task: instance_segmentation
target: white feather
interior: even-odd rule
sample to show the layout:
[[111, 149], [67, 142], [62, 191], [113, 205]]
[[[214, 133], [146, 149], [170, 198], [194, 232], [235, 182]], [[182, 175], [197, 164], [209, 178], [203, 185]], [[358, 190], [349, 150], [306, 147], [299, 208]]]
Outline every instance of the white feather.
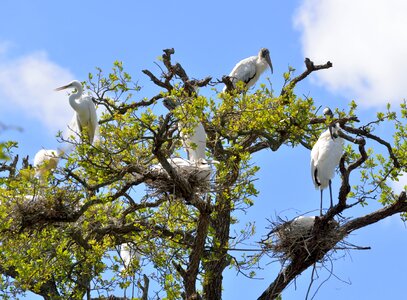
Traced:
[[[206, 141], [206, 133], [204, 128], [201, 122], [198, 122], [196, 126], [193, 128], [193, 132], [190, 134], [183, 134], [181, 130], [180, 135], [182, 139], [183, 145], [188, 155], [188, 159], [195, 162], [201, 159], [205, 159]], [[180, 127], [182, 130], [182, 124]]]
[[[210, 180], [211, 173], [211, 169], [210, 165], [206, 160], [202, 159], [196, 160], [198, 161], [193, 161], [177, 157], [168, 159], [168, 161], [175, 170], [180, 173], [185, 173], [189, 175], [194, 174], [199, 180], [208, 181]], [[161, 164], [152, 166], [152, 169], [159, 172], [165, 172], [165, 171]]]
[[140, 255], [138, 251], [134, 249], [127, 243], [124, 243], [120, 245], [120, 256], [123, 262], [123, 266], [121, 270], [123, 270], [129, 267], [130, 264], [133, 259], [140, 259]]
[[[236, 64], [232, 70], [229, 75], [235, 87], [238, 81], [242, 81], [245, 83], [247, 88], [252, 87], [257, 81], [262, 73], [269, 67], [272, 69], [271, 61], [268, 54], [268, 50], [263, 48], [260, 51], [257, 56], [252, 56], [242, 60]], [[264, 56], [262, 54], [265, 49], [268, 55]], [[226, 87], [224, 87], [223, 91], [226, 92]]]
[[300, 216], [296, 218], [295, 218], [290, 225], [291, 230], [295, 233], [303, 234], [308, 232], [313, 228], [315, 220], [315, 216]]
[[[312, 149], [311, 154], [311, 174], [314, 184], [317, 189], [324, 189], [329, 186], [329, 182], [334, 176], [335, 169], [338, 165], [342, 155], [343, 151], [344, 141], [341, 137], [332, 138], [328, 129], [322, 133]], [[337, 133], [339, 129], [336, 125], [332, 130], [333, 135]]]
[[61, 150], [51, 150], [41, 149], [35, 154], [34, 159], [33, 166], [36, 172], [35, 175], [41, 179], [45, 179], [46, 173], [56, 168], [60, 158], [63, 153]]
[[71, 126], [70, 130], [77, 134], [79, 133], [86, 134], [89, 141], [92, 144], [97, 133], [98, 127], [98, 122], [97, 118], [96, 107], [93, 101], [91, 96], [87, 95], [83, 95], [83, 88], [80, 82], [75, 80], [64, 86], [60, 87], [56, 89], [58, 91], [70, 88], [76, 89], [76, 93], [72, 93], [69, 97], [69, 102], [71, 106], [75, 111], [76, 124], [72, 121], [70, 125]]

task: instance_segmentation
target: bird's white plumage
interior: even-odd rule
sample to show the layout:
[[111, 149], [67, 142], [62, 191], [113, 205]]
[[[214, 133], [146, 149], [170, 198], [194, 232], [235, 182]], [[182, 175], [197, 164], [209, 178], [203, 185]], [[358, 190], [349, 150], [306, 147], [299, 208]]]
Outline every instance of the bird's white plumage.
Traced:
[[315, 222], [315, 216], [299, 216], [294, 219], [290, 225], [291, 230], [296, 234], [301, 234], [309, 232], [313, 227]]
[[[188, 155], [188, 160], [196, 162], [200, 159], [205, 159], [206, 141], [206, 133], [204, 128], [201, 122], [198, 122], [194, 128], [192, 134], [183, 134], [181, 130], [180, 135], [182, 139], [183, 145]], [[182, 126], [181, 127], [182, 130]]]
[[69, 88], [76, 88], [76, 93], [71, 94], [69, 98], [69, 102], [71, 106], [75, 111], [76, 125], [71, 124], [72, 128], [69, 130], [75, 130], [77, 126], [78, 131], [86, 134], [89, 141], [92, 145], [96, 134], [97, 136], [98, 122], [97, 117], [96, 108], [91, 96], [83, 95], [83, 89], [81, 83], [75, 80], [66, 85], [56, 89], [57, 90], [61, 90]]
[[33, 166], [36, 172], [35, 175], [41, 179], [45, 179], [46, 173], [56, 168], [60, 158], [60, 156], [64, 153], [60, 150], [53, 150], [41, 149], [35, 154], [34, 159]]
[[[329, 186], [329, 182], [334, 176], [335, 169], [338, 165], [341, 158], [343, 152], [344, 140], [340, 137], [336, 137], [332, 138], [329, 129], [322, 133], [317, 141], [313, 147], [311, 153], [311, 174], [314, 184], [317, 189], [324, 189]], [[338, 125], [332, 128], [332, 134], [335, 136], [339, 129]]]
[[79, 128], [81, 132], [86, 128], [86, 133], [90, 143], [92, 144], [94, 140], [96, 130], [98, 125], [97, 120], [96, 108], [93, 102], [91, 97], [87, 96], [84, 96], [79, 99], [80, 110], [76, 110], [76, 115]]
[[[194, 175], [199, 180], [206, 181], [210, 181], [211, 172], [211, 168], [209, 162], [204, 159], [199, 159], [195, 161], [188, 160], [183, 158], [176, 157], [174, 158], [169, 158], [168, 161], [174, 169], [178, 172], [183, 174]], [[160, 172], [165, 172], [165, 171], [161, 164], [152, 166], [152, 170]]]
[[39, 201], [43, 201], [44, 199], [45, 198], [41, 195], [25, 195], [24, 198], [24, 200], [32, 203], [35, 202]]
[[[263, 48], [260, 51], [258, 55], [249, 57], [238, 62], [232, 70], [229, 75], [233, 84], [235, 86], [238, 81], [243, 81], [246, 85], [247, 89], [248, 88], [252, 87], [257, 81], [262, 73], [269, 67], [272, 69], [271, 61], [268, 54], [268, 49], [267, 51], [267, 55], [265, 56], [262, 55], [262, 51], [267, 50]], [[226, 87], [222, 90], [226, 92]]]
[[130, 249], [127, 243], [120, 245], [120, 256], [123, 262], [123, 269], [128, 267], [131, 261], [130, 250]]
[[135, 259], [140, 259], [140, 256], [138, 251], [134, 249], [127, 243], [124, 243], [120, 245], [120, 256], [123, 262], [123, 265], [122, 270], [128, 268], [131, 263], [132, 260]]

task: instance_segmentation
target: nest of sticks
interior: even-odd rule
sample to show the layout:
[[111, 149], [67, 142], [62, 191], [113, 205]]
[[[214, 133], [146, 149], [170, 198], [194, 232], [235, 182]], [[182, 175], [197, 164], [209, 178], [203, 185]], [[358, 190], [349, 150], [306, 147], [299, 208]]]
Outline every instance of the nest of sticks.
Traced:
[[67, 201], [67, 195], [63, 193], [55, 193], [55, 195], [49, 195], [45, 196], [40, 193], [37, 195], [27, 195], [17, 200], [11, 208], [12, 215], [15, 220], [20, 220], [15, 224], [19, 223], [20, 230], [26, 228], [41, 227], [54, 222], [71, 220], [78, 209], [75, 205]]
[[343, 238], [338, 230], [340, 224], [335, 220], [331, 220], [324, 226], [315, 226], [316, 222], [321, 222], [321, 219], [317, 216], [313, 217], [302, 217], [302, 219], [297, 218], [289, 221], [278, 220], [277, 222], [271, 222], [271, 231], [261, 243], [265, 251], [272, 251], [274, 257], [277, 257], [283, 260], [292, 259], [300, 256], [304, 254], [304, 251], [309, 254], [317, 252], [325, 253], [325, 249], [330, 249]]
[[[157, 169], [159, 170], [153, 170], [150, 172], [154, 175], [154, 179], [146, 181], [146, 185], [151, 188], [150, 195], [158, 195], [164, 193], [168, 193], [172, 194], [176, 196], [183, 196], [179, 188], [179, 183], [170, 176], [163, 170]], [[191, 169], [187, 169], [177, 168], [178, 174], [188, 182], [192, 188], [193, 193], [204, 193], [208, 192], [211, 188], [211, 173], [201, 170], [198, 168]]]

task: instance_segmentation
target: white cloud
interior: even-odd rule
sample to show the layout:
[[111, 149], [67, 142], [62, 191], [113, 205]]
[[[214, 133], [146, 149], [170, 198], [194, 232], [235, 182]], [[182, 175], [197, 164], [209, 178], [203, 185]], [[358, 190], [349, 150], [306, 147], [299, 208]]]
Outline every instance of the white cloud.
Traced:
[[[0, 57], [0, 103], [3, 112], [14, 112], [19, 111], [24, 115], [37, 120], [54, 133], [65, 128], [73, 114], [73, 110], [69, 105], [67, 94], [63, 92], [55, 92], [54, 88], [63, 85], [73, 79], [73, 75], [66, 69], [51, 61], [44, 52], [38, 52], [15, 58], [10, 58], [6, 57], [8, 44], [3, 42], [0, 46], [0, 54], [4, 54]], [[19, 125], [24, 127], [24, 123]]]
[[404, 190], [405, 190], [404, 187], [407, 186], [407, 173], [403, 173], [399, 178], [399, 181], [392, 181], [391, 184], [396, 195], [397, 194], [398, 194]]
[[294, 17], [294, 25], [301, 33], [301, 41], [304, 55], [319, 63], [323, 63], [329, 60], [333, 62], [333, 68], [328, 71], [319, 72], [313, 77], [318, 84], [324, 85], [331, 91], [356, 100], [363, 105], [370, 106], [380, 105], [389, 102], [396, 103], [407, 97], [407, 85], [405, 79], [407, 63], [407, 0], [304, 0]]

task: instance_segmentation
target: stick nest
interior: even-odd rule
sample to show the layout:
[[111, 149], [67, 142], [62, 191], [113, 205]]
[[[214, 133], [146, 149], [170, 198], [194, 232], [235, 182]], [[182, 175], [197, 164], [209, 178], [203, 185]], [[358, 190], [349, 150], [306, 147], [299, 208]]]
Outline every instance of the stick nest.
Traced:
[[[154, 179], [146, 181], [147, 186], [151, 188], [151, 195], [158, 195], [164, 193], [169, 193], [182, 198], [182, 194], [178, 187], [179, 183], [171, 177], [163, 170], [151, 170], [152, 174], [154, 175]], [[184, 178], [190, 185], [192, 187], [193, 193], [205, 193], [209, 191], [211, 187], [211, 183], [210, 179], [211, 173], [197, 168], [188, 170], [180, 168], [177, 168], [178, 174]]]
[[339, 224], [336, 220], [331, 220], [324, 224], [321, 223], [321, 218], [317, 217], [302, 217], [287, 221], [280, 220], [276, 222], [271, 222], [271, 230], [266, 239], [261, 242], [265, 251], [273, 250], [273, 256], [277, 257], [283, 260], [291, 259], [298, 257], [303, 256], [304, 251], [309, 255], [313, 254], [324, 253], [326, 249], [331, 249], [339, 241], [343, 238], [342, 234], [339, 230], [338, 232]]

